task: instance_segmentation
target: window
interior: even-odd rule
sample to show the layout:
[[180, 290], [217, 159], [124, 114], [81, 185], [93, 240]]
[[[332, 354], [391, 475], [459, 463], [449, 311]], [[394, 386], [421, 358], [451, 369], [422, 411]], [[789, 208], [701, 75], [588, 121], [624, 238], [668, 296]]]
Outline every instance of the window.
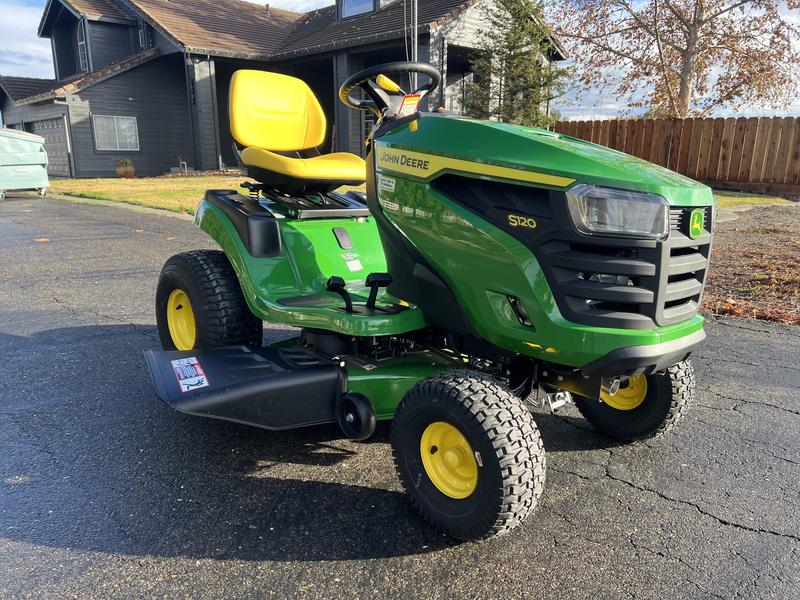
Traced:
[[147, 24], [142, 18], [139, 18], [138, 23], [138, 38], [139, 46], [141, 50], [145, 50], [151, 47], [151, 42]]
[[79, 71], [88, 71], [88, 58], [84, 22], [80, 20], [78, 24], [77, 35], [78, 56], [79, 62]]
[[344, 18], [372, 11], [374, 8], [373, 0], [341, 0], [340, 14], [341, 18]]
[[92, 115], [95, 147], [99, 151], [139, 151], [139, 145], [137, 119], [133, 117]]

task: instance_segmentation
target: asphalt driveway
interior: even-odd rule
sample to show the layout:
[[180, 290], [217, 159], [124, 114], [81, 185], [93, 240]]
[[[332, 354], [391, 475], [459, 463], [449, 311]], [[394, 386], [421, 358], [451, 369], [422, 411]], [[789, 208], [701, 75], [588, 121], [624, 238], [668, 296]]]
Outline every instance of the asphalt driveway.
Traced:
[[539, 509], [523, 530], [485, 543], [455, 544], [431, 531], [407, 506], [393, 471], [385, 425], [368, 444], [335, 440], [334, 428], [280, 434], [177, 414], [160, 402], [151, 389], [141, 350], [158, 346], [152, 300], [160, 266], [172, 253], [214, 244], [185, 220], [52, 199], [10, 198], [0, 204], [0, 597], [190, 597], [435, 598], [798, 598], [800, 589], [800, 328], [732, 318], [708, 323], [709, 340], [695, 358], [701, 385], [697, 404], [674, 434], [653, 443], [619, 446], [593, 433], [572, 408], [557, 416], [537, 414], [549, 460], [547, 488]]

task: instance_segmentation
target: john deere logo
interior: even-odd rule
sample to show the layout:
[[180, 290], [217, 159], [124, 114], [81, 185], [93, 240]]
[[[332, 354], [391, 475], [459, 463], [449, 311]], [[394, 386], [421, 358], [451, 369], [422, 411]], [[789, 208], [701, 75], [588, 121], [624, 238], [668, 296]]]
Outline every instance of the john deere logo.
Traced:
[[699, 238], [702, 234], [704, 229], [705, 209], [696, 209], [691, 212], [689, 232], [691, 238]]

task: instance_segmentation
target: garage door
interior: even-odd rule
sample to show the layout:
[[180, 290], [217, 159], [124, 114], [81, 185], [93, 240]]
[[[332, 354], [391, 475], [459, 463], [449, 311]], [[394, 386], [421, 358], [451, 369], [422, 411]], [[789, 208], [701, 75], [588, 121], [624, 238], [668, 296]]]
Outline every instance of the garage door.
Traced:
[[68, 148], [63, 117], [32, 122], [32, 132], [45, 138], [45, 147], [48, 157], [48, 175], [70, 177], [69, 161], [67, 149]]

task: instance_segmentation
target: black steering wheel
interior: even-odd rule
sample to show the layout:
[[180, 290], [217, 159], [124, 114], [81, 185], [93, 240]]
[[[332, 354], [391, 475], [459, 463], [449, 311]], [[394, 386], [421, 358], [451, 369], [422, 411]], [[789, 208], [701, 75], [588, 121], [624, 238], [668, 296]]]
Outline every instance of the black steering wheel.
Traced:
[[[372, 111], [378, 118], [390, 118], [399, 114], [407, 96], [417, 96], [417, 103], [425, 95], [441, 83], [441, 75], [438, 69], [427, 63], [404, 61], [398, 61], [375, 66], [363, 70], [349, 77], [341, 86], [339, 90], [339, 98], [341, 102], [350, 108]], [[426, 75], [430, 79], [427, 84], [420, 86], [412, 92], [407, 93], [389, 77], [393, 75], [415, 74]], [[365, 91], [370, 99], [362, 99], [354, 97], [353, 92], [359, 87]]]

